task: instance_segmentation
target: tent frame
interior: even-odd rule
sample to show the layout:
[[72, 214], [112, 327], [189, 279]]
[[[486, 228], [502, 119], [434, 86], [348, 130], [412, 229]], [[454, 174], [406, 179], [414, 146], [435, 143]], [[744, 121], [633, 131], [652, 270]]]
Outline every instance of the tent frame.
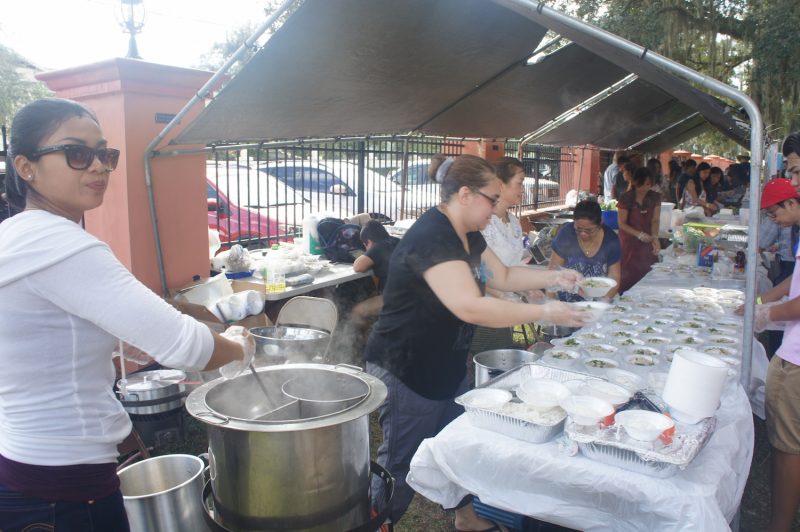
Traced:
[[[752, 99], [737, 89], [604, 30], [548, 7], [544, 3], [530, 0], [491, 0], [491, 1], [551, 30], [555, 27], [563, 26], [611, 46], [617, 50], [646, 62], [674, 76], [688, 81], [739, 104], [749, 117], [750, 124], [751, 179], [749, 200], [752, 209], [757, 208], [760, 198], [760, 179], [764, 147], [763, 123], [760, 111]], [[164, 261], [159, 234], [152, 180], [151, 158], [161, 155], [175, 155], [189, 152], [181, 150], [161, 153], [155, 149], [196, 104], [201, 104], [227, 73], [233, 64], [241, 58], [247, 49], [254, 47], [256, 42], [272, 24], [292, 6], [302, 0], [285, 0], [220, 69], [179, 112], [165, 128], [146, 147], [144, 155], [145, 179], [156, 249], [156, 255], [163, 294], [168, 293]], [[756, 267], [758, 259], [756, 246], [748, 246], [747, 251], [744, 330], [752, 338], [754, 324]], [[743, 351], [740, 381], [746, 390], [749, 386], [752, 363], [752, 341], [743, 341]], [[750, 217], [748, 227], [752, 239], [758, 234], [759, 216], [754, 211]]]

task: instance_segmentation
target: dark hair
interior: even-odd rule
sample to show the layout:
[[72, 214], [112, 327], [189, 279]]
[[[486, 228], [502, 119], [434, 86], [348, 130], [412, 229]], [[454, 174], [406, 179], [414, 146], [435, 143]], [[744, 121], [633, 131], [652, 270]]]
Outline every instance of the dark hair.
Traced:
[[710, 168], [710, 175], [714, 175], [719, 174], [721, 177], [723, 174], [723, 172], [721, 168], [716, 166]]
[[632, 181], [632, 185], [637, 188], [644, 185], [644, 184], [648, 179], [653, 180], [653, 175], [649, 168], [645, 167], [641, 167], [636, 170], [633, 175]]
[[524, 171], [524, 167], [521, 161], [516, 158], [510, 157], [502, 157], [491, 163], [494, 167], [497, 176], [503, 183], [508, 184], [517, 172], [519, 169]]
[[622, 154], [618, 153], [616, 160], [618, 167], [622, 167], [624, 164], [630, 162], [630, 156], [623, 152]]
[[656, 164], [661, 170], [662, 165], [659, 159], [655, 158], [649, 158], [646, 164], [646, 166], [654, 176], [656, 172], [655, 170]]
[[621, 158], [627, 158], [627, 155], [625, 151], [616, 151], [614, 155], [614, 160], [619, 166]]
[[697, 171], [698, 173], [705, 170], [709, 170], [711, 169], [711, 165], [707, 162], [703, 162], [698, 165], [697, 166]]
[[67, 99], [51, 98], [37, 100], [26, 105], [17, 112], [12, 122], [9, 135], [10, 141], [7, 154], [6, 171], [6, 194], [7, 200], [14, 208], [25, 209], [27, 194], [38, 194], [17, 174], [14, 162], [15, 157], [24, 156], [31, 160], [35, 160], [33, 154], [43, 140], [54, 132], [66, 121], [75, 117], [87, 117], [98, 123], [95, 114], [79, 103]]
[[681, 166], [676, 160], [670, 159], [668, 164], [669, 168], [669, 173], [670, 179], [675, 179], [679, 176], [682, 171]]
[[800, 156], [800, 132], [794, 132], [786, 137], [783, 143], [782, 150], [783, 155], [787, 157], [792, 154]]
[[627, 171], [632, 174], [636, 171], [637, 167], [637, 165], [633, 162], [627, 162], [622, 166], [621, 170]]
[[466, 186], [471, 190], [477, 190], [488, 184], [497, 177], [494, 168], [485, 159], [472, 155], [462, 155], [455, 157], [445, 173], [437, 179], [437, 172], [447, 159], [445, 155], [438, 155], [433, 157], [428, 169], [428, 174], [432, 180], [440, 183], [440, 199], [445, 202], [462, 187]]
[[687, 159], [681, 163], [681, 167], [685, 169], [688, 168], [695, 167], [697, 166], [697, 162], [692, 159]]
[[602, 212], [599, 203], [595, 200], [583, 200], [576, 205], [573, 212], [573, 220], [586, 219], [597, 225], [602, 224]]
[[360, 240], [365, 244], [369, 241], [376, 242], [387, 239], [390, 237], [384, 226], [378, 220], [369, 220], [360, 231]]

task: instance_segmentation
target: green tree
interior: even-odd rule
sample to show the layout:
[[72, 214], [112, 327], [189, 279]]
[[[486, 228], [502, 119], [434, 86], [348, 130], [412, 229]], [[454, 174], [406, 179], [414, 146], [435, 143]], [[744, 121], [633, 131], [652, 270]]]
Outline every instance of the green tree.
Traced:
[[[800, 22], [800, 2], [792, 0], [562, 0], [559, 8], [719, 80], [741, 88], [759, 105], [768, 131], [774, 139], [800, 128], [800, 39], [796, 38]], [[718, 133], [700, 135], [682, 147], [687, 149], [710, 151], [731, 155], [741, 150]]]
[[[210, 51], [202, 56], [197, 68], [215, 71], [219, 70], [224, 64], [254, 33], [261, 23], [282, 4], [282, 0], [263, 0], [264, 6], [264, 20], [250, 21], [232, 31], [224, 41], [214, 43]], [[228, 72], [229, 77], [235, 75], [255, 54], [260, 46], [256, 43], [244, 53], [242, 57], [234, 64]], [[263, 42], [264, 38], [272, 35], [298, 7], [296, 3], [287, 12], [282, 14], [278, 19], [265, 33], [258, 41]]]
[[27, 103], [38, 98], [49, 96], [51, 93], [44, 84], [34, 79], [25, 72], [33, 72], [33, 67], [28, 63], [17, 53], [4, 45], [0, 45], [0, 124], [9, 126], [13, 117], [17, 110]]

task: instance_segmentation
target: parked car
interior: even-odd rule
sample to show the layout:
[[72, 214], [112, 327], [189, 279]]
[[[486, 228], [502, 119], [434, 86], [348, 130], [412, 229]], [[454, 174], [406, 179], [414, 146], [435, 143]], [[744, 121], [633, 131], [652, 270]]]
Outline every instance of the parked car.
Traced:
[[[405, 199], [403, 203], [404, 218], [416, 217], [440, 202], [440, 189], [439, 184], [432, 180], [428, 175], [429, 160], [423, 160], [408, 165], [405, 183]], [[389, 179], [399, 187], [403, 187], [403, 169], [401, 168], [390, 174]]]
[[[308, 212], [329, 212], [340, 218], [344, 218], [356, 214], [357, 202], [355, 191], [348, 183], [323, 166], [309, 161], [288, 161], [263, 165], [258, 168], [259, 176], [267, 175], [278, 181], [284, 190], [302, 199], [302, 203], [308, 207], [303, 209], [303, 216]], [[302, 223], [302, 215], [298, 218]]]

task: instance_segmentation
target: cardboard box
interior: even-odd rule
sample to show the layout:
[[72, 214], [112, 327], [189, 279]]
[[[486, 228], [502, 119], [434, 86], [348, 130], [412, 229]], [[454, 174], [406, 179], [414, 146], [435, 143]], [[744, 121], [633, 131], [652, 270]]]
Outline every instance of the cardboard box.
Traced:
[[[230, 326], [237, 325], [247, 328], [269, 326], [273, 324], [263, 311], [258, 315], [248, 316], [241, 320], [234, 322], [226, 323], [220, 320], [207, 306], [225, 295], [250, 290], [258, 290], [259, 285], [252, 283], [245, 283], [237, 281], [232, 281], [219, 276], [209, 279], [201, 279], [177, 290], [166, 300], [180, 311], [206, 324], [215, 332], [222, 332]], [[261, 284], [261, 292], [263, 293], [265, 287]]]

